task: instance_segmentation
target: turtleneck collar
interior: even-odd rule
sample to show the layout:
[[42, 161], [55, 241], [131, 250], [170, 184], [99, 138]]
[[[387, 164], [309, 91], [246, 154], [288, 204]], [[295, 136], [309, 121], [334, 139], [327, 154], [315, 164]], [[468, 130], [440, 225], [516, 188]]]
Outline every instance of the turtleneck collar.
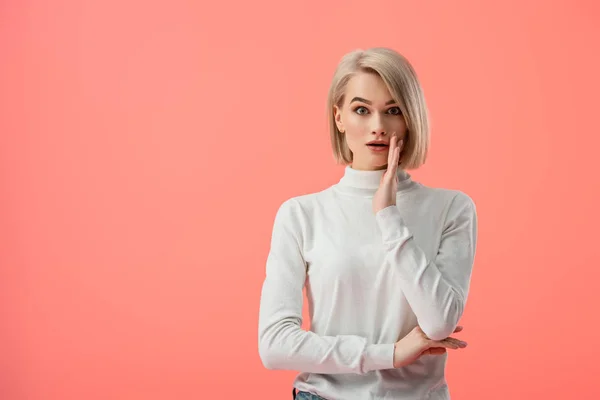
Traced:
[[[344, 170], [344, 174], [338, 183], [335, 187], [340, 191], [348, 194], [352, 194], [367, 197], [372, 197], [379, 187], [381, 178], [385, 174], [386, 169], [376, 170], [358, 170], [354, 169], [348, 164]], [[397, 170], [398, 182], [398, 192], [409, 190], [417, 186], [417, 182], [413, 181], [411, 175], [404, 170], [400, 169]]]

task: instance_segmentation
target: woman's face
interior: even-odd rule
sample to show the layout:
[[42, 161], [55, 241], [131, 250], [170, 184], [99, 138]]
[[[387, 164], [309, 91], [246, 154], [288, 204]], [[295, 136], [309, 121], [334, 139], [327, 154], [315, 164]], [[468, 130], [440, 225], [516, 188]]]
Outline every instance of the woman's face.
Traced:
[[339, 130], [345, 135], [347, 144], [353, 155], [352, 169], [361, 170], [374, 170], [386, 168], [388, 156], [389, 147], [382, 148], [372, 147], [366, 144], [374, 140], [380, 140], [388, 144], [394, 131], [400, 140], [405, 138], [407, 129], [402, 113], [398, 105], [394, 101], [381, 77], [375, 73], [360, 72], [351, 78], [347, 85], [343, 103], [340, 107], [334, 106], [335, 120]]

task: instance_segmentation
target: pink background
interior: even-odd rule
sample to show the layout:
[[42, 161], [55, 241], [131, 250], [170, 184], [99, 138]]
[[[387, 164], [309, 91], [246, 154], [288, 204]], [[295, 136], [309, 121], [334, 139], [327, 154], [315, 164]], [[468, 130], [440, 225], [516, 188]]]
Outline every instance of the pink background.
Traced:
[[324, 188], [338, 181], [343, 169], [333, 163], [326, 124], [325, 96], [336, 64], [347, 50], [386, 45], [406, 55], [418, 70], [432, 114], [433, 139], [429, 162], [412, 176], [428, 185], [462, 189], [476, 200], [480, 221], [480, 239], [470, 295], [459, 337], [469, 342], [469, 348], [451, 353], [447, 368], [452, 398], [464, 400], [598, 398], [599, 264], [598, 93], [600, 89], [600, 11], [594, 1], [305, 1], [211, 2], [189, 1], [74, 1], [4, 0], [0, 6], [0, 393], [2, 400], [251, 398], [290, 399], [294, 372], [266, 371], [260, 363], [257, 347], [257, 311], [274, 213], [283, 199]]

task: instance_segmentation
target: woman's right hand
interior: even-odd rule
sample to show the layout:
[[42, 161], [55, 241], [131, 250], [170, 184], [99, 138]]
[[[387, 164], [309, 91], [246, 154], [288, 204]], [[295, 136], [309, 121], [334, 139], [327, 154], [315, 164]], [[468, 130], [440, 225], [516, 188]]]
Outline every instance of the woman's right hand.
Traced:
[[[419, 326], [416, 326], [410, 333], [395, 343], [394, 350], [394, 358], [393, 360], [394, 368], [399, 368], [410, 364], [422, 356], [427, 354], [432, 355], [438, 355], [446, 353], [447, 349], [457, 349], [466, 347], [467, 343], [458, 339], [451, 337], [438, 341], [431, 340], [426, 336]], [[462, 331], [462, 326], [457, 326], [454, 333]]]

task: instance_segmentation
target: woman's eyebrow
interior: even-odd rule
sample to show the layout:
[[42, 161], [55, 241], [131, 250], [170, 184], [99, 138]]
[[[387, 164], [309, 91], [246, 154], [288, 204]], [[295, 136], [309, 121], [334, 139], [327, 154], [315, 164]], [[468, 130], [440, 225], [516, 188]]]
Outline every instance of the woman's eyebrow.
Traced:
[[[359, 97], [354, 97], [351, 101], [350, 103], [352, 103], [356, 101], [363, 102], [367, 104], [372, 105], [372, 102], [363, 98]], [[395, 104], [395, 100], [392, 99], [392, 100], [387, 101], [385, 105]]]

